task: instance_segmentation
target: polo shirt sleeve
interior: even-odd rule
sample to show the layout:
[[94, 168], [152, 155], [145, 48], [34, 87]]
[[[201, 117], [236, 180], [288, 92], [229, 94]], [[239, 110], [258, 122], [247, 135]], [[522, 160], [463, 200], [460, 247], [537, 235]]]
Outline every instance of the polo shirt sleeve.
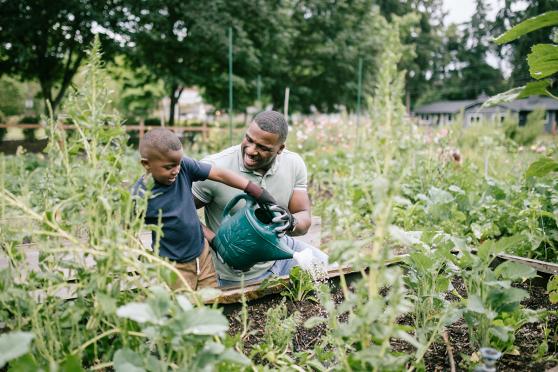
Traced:
[[307, 183], [308, 185], [307, 176], [307, 169], [305, 164], [301, 157], [297, 154], [296, 153], [295, 172], [295, 178], [294, 189], [297, 190], [307, 190]]
[[[213, 191], [211, 187], [214, 183], [207, 180], [203, 180], [199, 182], [194, 182], [192, 186], [192, 193], [195, 198], [206, 204], [210, 203], [213, 199]], [[201, 164], [211, 167], [212, 165], [209, 160], [210, 159], [205, 158], [200, 161]]]
[[199, 162], [195, 160], [188, 157], [183, 157], [181, 162], [181, 166], [184, 167], [190, 176], [192, 182], [205, 180], [208, 178], [211, 168], [211, 164]]

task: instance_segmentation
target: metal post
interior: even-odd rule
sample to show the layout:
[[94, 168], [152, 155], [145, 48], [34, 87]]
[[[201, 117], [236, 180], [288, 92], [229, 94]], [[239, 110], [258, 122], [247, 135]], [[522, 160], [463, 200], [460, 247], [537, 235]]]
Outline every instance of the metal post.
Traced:
[[143, 116], [140, 120], [139, 127], [139, 139], [141, 140], [143, 137], [145, 133], [145, 122]]
[[257, 90], [257, 99], [256, 101], [259, 108], [261, 108], [261, 75], [258, 75], [257, 78], [256, 86]]
[[[3, 193], [5, 189], [5, 173], [6, 175], [5, 159], [4, 154], [0, 154], [0, 171], [1, 169], [0, 176], [0, 189]], [[5, 213], [5, 202], [3, 197], [0, 206], [0, 219], [4, 219]]]
[[232, 131], [233, 125], [233, 83], [232, 79], [233, 67], [233, 34], [232, 27], [229, 27], [229, 51], [228, 55], [229, 69], [229, 132], [230, 144], [232, 147], [233, 143]]
[[284, 116], [287, 123], [288, 123], [288, 115], [289, 97], [289, 91], [290, 93], [289, 87], [286, 87], [285, 91], [284, 106]]
[[362, 92], [362, 70], [363, 62], [362, 57], [359, 58], [358, 67], [357, 88], [357, 99], [356, 112], [357, 116], [356, 121], [356, 137], [357, 147], [359, 143], [359, 137], [360, 115], [361, 96]]

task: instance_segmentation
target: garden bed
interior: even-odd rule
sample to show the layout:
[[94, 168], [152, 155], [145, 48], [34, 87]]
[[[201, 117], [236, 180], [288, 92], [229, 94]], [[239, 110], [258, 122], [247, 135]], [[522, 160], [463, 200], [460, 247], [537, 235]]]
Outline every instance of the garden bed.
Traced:
[[[271, 308], [278, 306], [284, 301], [289, 315], [299, 312], [298, 324], [292, 340], [292, 347], [290, 353], [310, 350], [317, 346], [326, 332], [323, 324], [310, 329], [304, 328], [304, 322], [313, 316], [327, 316], [325, 309], [318, 303], [311, 301], [294, 302], [277, 294], [249, 302], [247, 307], [249, 326], [248, 331], [244, 339], [245, 352], [248, 356], [253, 348], [262, 343], [265, 331], [267, 311]], [[547, 319], [546, 325], [539, 323], [530, 323], [520, 328], [516, 335], [515, 344], [518, 350], [518, 355], [504, 354], [497, 365], [497, 369], [504, 371], [544, 371], [558, 365], [558, 315], [552, 314]], [[461, 319], [446, 328], [457, 370], [467, 369], [466, 360], [476, 351], [470, 347], [468, 330], [465, 321]], [[558, 310], [558, 305], [550, 303], [548, 295], [542, 285], [544, 281], [538, 280], [515, 285], [528, 291], [530, 296], [521, 303], [527, 308], [534, 310], [544, 309], [549, 310]], [[441, 338], [431, 346], [424, 359], [427, 371], [450, 371], [450, 361], [448, 357], [448, 349], [443, 340]], [[241, 306], [225, 307], [225, 311], [230, 323], [229, 333], [233, 335], [242, 333]], [[392, 343], [394, 350], [413, 353], [414, 349], [407, 343], [397, 340]], [[336, 284], [331, 283], [333, 298], [337, 304], [343, 300], [343, 293]], [[538, 352], [545, 337], [544, 327], [551, 332], [546, 338], [548, 346], [547, 352]], [[461, 295], [465, 294], [463, 284], [460, 279], [455, 279], [453, 285]], [[412, 320], [409, 316], [399, 319], [400, 323], [408, 324]], [[345, 320], [340, 318], [341, 323]]]

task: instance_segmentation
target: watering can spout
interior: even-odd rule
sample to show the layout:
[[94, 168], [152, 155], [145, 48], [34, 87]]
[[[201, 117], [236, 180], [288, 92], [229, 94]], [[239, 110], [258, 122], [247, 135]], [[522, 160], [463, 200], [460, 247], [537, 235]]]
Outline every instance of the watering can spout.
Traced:
[[[254, 198], [246, 194], [239, 194], [228, 203], [224, 209], [222, 223], [213, 241], [213, 246], [219, 258], [233, 269], [246, 271], [259, 262], [270, 261], [293, 258], [294, 251], [285, 244], [284, 239], [280, 238], [274, 230], [279, 225], [272, 223], [273, 212], [259, 207]], [[231, 216], [231, 209], [241, 200], [246, 200], [246, 205]]]

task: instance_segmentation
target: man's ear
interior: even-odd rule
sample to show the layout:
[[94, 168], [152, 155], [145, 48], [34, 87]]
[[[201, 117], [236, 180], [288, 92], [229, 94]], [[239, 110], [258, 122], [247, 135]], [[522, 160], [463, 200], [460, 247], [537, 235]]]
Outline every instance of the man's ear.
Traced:
[[141, 163], [145, 170], [148, 172], [150, 171], [150, 167], [149, 162], [147, 159], [143, 158], [141, 158]]
[[277, 153], [278, 154], [279, 154], [284, 150], [285, 146], [284, 142], [283, 145], [282, 143]]

